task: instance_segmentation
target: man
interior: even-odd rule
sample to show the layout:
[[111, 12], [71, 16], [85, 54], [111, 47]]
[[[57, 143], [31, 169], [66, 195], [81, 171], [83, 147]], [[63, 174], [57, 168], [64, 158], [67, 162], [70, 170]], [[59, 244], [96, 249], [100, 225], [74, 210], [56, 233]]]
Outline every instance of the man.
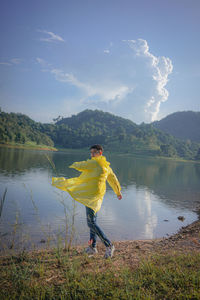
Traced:
[[86, 161], [78, 162], [73, 163], [70, 167], [82, 172], [80, 176], [75, 178], [67, 179], [63, 178], [52, 178], [52, 184], [58, 188], [66, 191], [77, 201], [78, 201], [86, 206], [86, 214], [88, 227], [90, 228], [90, 237], [89, 246], [86, 250], [86, 253], [90, 254], [94, 254], [98, 253], [96, 246], [96, 240], [97, 236], [99, 237], [106, 247], [105, 258], [112, 257], [115, 249], [114, 245], [111, 242], [96, 223], [97, 216], [97, 212], [100, 210], [105, 192], [106, 192], [106, 179], [110, 185], [120, 201], [122, 199], [120, 183], [110, 167], [110, 163], [106, 161], [106, 159], [103, 155], [103, 149], [101, 145], [94, 145], [90, 147], [91, 159]]

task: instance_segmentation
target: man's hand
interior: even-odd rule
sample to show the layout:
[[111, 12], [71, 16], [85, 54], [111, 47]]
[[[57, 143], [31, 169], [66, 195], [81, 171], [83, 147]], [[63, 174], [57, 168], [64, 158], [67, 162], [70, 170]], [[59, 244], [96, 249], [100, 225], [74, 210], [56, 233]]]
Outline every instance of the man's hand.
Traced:
[[121, 194], [116, 197], [120, 200], [122, 199], [122, 195]]

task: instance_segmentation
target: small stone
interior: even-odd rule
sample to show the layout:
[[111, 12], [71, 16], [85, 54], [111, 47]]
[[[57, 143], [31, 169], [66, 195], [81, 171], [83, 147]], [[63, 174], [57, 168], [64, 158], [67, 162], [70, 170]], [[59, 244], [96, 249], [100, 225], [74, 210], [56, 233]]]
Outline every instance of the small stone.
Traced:
[[40, 276], [40, 274], [36, 271], [34, 271], [33, 274], [34, 277], [39, 278]]
[[179, 220], [183, 222], [185, 219], [185, 217], [183, 216], [179, 216], [178, 219]]

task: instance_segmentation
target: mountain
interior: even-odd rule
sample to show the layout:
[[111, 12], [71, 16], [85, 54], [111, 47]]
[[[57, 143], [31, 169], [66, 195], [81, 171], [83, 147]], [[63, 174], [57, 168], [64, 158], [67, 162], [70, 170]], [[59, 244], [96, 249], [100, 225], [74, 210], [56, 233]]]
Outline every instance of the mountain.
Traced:
[[152, 123], [153, 127], [161, 130], [176, 137], [177, 138], [185, 140], [190, 140], [194, 142], [200, 142], [200, 112], [186, 111], [182, 111], [184, 112], [178, 112], [171, 114], [159, 121], [154, 122]]
[[158, 156], [177, 157], [181, 157], [187, 159], [199, 159], [200, 155], [200, 145], [197, 143], [182, 141], [160, 130], [155, 128], [150, 124], [145, 124], [137, 125], [133, 122], [110, 113], [97, 110], [86, 110], [68, 118], [57, 118], [55, 124], [44, 124], [36, 122], [24, 115], [11, 113], [11, 114], [0, 112], [0, 139], [1, 143], [17, 142], [24, 144], [31, 141], [48, 145], [54, 145], [58, 148], [63, 148], [78, 149], [87, 148], [91, 145], [97, 143], [102, 144], [105, 150], [116, 152], [137, 154]]

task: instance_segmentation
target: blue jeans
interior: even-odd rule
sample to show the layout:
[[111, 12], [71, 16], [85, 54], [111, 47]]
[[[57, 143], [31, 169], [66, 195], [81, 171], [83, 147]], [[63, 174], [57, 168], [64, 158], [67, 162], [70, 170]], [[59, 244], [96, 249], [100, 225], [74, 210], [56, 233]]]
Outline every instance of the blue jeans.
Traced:
[[90, 240], [93, 240], [92, 245], [92, 247], [96, 247], [96, 242], [97, 236], [99, 237], [106, 247], [108, 247], [112, 245], [112, 244], [110, 241], [103, 232], [100, 228], [96, 223], [97, 217], [97, 212], [95, 215], [95, 212], [90, 208], [86, 207], [86, 210], [87, 224], [90, 229]]

